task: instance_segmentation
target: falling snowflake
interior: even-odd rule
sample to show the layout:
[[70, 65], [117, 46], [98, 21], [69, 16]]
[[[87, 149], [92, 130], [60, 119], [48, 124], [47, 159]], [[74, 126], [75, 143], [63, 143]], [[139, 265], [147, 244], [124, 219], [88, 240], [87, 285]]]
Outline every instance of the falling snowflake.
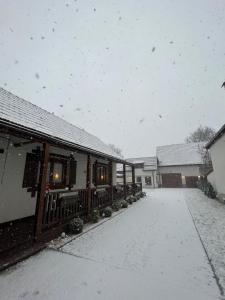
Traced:
[[37, 79], [41, 78], [40, 77], [38, 73], [35, 73], [36, 80]]
[[152, 52], [154, 52], [156, 48], [157, 47], [153, 47], [152, 50]]

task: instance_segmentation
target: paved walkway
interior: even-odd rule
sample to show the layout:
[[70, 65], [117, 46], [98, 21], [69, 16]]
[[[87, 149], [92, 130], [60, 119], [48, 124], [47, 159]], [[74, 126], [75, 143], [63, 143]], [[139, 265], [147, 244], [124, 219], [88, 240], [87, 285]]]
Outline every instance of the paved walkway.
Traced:
[[183, 189], [157, 189], [149, 192], [150, 196], [137, 202], [119, 215], [68, 244], [59, 251], [48, 249], [5, 272], [0, 275], [0, 299], [83, 299], [88, 300], [99, 299], [106, 300], [110, 299], [121, 300], [131, 299], [174, 300], [213, 300], [220, 299], [219, 291], [210, 266], [194, 226], [185, 201]]

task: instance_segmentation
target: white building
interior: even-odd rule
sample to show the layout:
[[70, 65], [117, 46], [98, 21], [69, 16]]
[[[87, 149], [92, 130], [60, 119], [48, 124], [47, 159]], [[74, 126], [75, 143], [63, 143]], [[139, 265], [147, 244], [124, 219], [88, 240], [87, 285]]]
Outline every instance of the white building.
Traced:
[[201, 175], [200, 169], [203, 164], [202, 154], [202, 150], [204, 147], [204, 143], [186, 143], [182, 144], [176, 144], [157, 147], [156, 153], [158, 160], [158, 164], [159, 182], [161, 187], [197, 187], [197, 182]]
[[[203, 161], [202, 156], [204, 151], [204, 143], [187, 143], [183, 144], [177, 144], [161, 146], [157, 147], [155, 157], [148, 157], [130, 158], [126, 160], [130, 162], [135, 166], [135, 182], [141, 182], [143, 187], [154, 187], [152, 188], [161, 187], [196, 187], [201, 174], [201, 168], [203, 165]], [[117, 181], [123, 183], [122, 170], [117, 169]], [[131, 181], [131, 168], [127, 165], [127, 182]]]
[[[146, 188], [154, 188], [158, 187], [157, 166], [157, 158], [155, 157], [141, 157], [139, 158], [128, 158], [127, 161], [131, 163], [135, 166], [135, 181], [138, 183], [142, 183], [142, 186]], [[131, 176], [131, 168], [129, 173], [129, 171], [126, 172], [128, 177], [130, 173], [130, 178]], [[128, 171], [129, 170], [130, 166], [127, 166]]]
[[221, 129], [218, 131], [214, 137], [206, 146], [210, 153], [212, 162], [213, 170], [207, 177], [208, 181], [212, 184], [217, 193], [217, 194], [218, 199], [225, 203], [225, 125], [223, 125]]

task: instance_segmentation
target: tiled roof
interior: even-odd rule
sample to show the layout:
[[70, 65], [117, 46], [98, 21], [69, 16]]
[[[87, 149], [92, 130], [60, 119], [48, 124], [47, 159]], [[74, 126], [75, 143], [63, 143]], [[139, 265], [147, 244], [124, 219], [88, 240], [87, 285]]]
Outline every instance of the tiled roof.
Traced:
[[0, 120], [8, 123], [12, 123], [18, 126], [24, 127], [35, 131], [46, 136], [56, 138], [63, 142], [68, 142], [71, 144], [80, 146], [88, 150], [92, 150], [121, 160], [122, 158], [116, 153], [107, 145], [98, 138], [82, 129], [39, 107], [27, 101], [22, 99], [7, 91], [0, 87]]
[[203, 164], [202, 160], [201, 151], [204, 147], [205, 143], [186, 143], [184, 144], [177, 144], [162, 146], [157, 147], [156, 152], [156, 154], [158, 158], [159, 166], [167, 166], [184, 165]]

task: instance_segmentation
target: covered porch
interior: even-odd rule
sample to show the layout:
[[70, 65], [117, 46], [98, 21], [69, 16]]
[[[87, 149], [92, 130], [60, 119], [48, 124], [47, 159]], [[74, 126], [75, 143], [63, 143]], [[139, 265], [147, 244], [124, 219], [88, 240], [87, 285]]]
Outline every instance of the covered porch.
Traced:
[[[0, 256], [7, 252], [12, 251], [38, 243], [46, 242], [58, 236], [64, 229], [66, 224], [75, 217], [80, 217], [86, 222], [90, 221], [91, 212], [95, 209], [103, 210], [106, 206], [112, 206], [114, 202], [129, 198], [138, 194], [143, 190], [141, 184], [135, 183], [135, 170], [132, 164], [120, 159], [101, 154], [95, 151], [57, 141], [49, 137], [44, 137], [34, 132], [30, 133], [26, 130], [8, 126], [1, 126], [0, 134], [1, 162], [4, 167], [4, 171], [1, 175], [1, 189], [0, 234]], [[116, 184], [116, 166], [119, 163], [123, 165], [123, 183]], [[126, 168], [128, 164], [132, 169], [132, 182], [126, 182]]]

